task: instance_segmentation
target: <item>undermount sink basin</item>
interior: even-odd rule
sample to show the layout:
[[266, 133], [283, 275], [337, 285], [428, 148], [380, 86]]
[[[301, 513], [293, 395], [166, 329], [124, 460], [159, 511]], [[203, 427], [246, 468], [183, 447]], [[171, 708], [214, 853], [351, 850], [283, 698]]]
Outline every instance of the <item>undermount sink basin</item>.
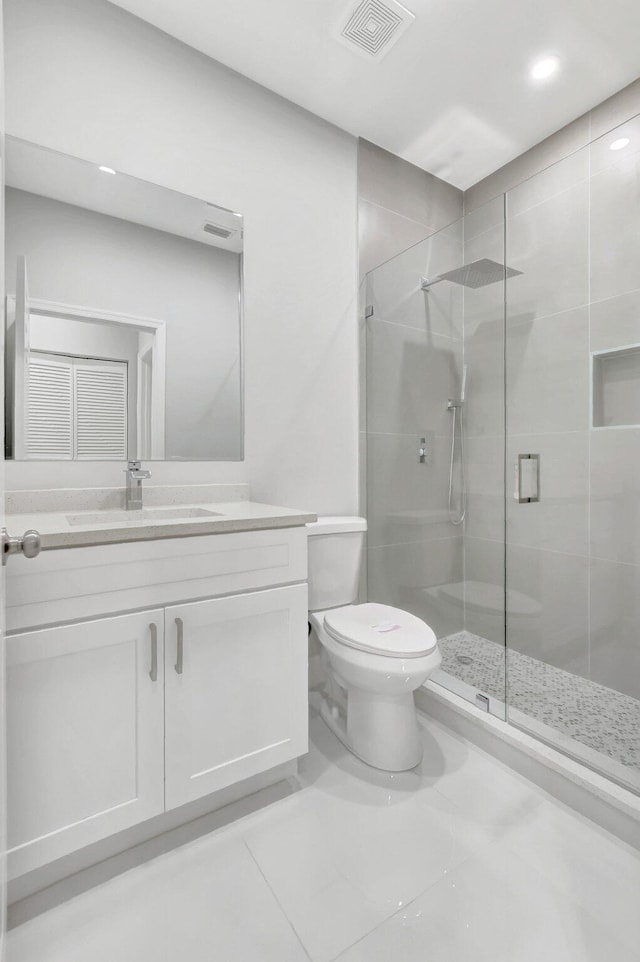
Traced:
[[124, 523], [133, 524], [148, 521], [177, 520], [184, 520], [213, 517], [220, 517], [221, 513], [198, 507], [177, 507], [146, 508], [129, 511], [124, 510], [104, 511], [71, 515], [67, 515], [67, 520], [70, 525], [85, 525], [106, 523]]

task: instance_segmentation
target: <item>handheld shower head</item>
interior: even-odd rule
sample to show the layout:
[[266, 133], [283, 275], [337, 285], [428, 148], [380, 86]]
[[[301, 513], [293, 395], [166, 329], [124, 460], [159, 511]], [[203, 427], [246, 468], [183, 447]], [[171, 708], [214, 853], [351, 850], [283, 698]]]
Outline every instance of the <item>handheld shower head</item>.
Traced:
[[462, 370], [461, 387], [459, 396], [456, 398], [448, 398], [447, 410], [453, 411], [464, 406], [466, 390], [467, 370], [467, 366], [465, 363]]
[[[463, 363], [460, 390], [460, 396], [456, 399], [449, 399], [447, 409], [452, 413], [451, 434], [451, 445], [448, 502], [449, 520], [455, 526], [463, 525], [466, 515], [466, 487], [464, 441], [464, 409], [467, 373], [467, 365]], [[458, 511], [454, 511], [454, 472], [456, 440], [458, 436], [459, 450], [460, 484], [459, 504]]]

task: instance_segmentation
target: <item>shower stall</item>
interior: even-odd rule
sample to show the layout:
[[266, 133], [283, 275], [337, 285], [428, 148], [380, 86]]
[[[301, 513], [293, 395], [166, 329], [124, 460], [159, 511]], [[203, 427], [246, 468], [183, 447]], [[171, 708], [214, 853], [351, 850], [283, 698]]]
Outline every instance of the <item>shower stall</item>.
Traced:
[[366, 278], [362, 390], [365, 494], [368, 524], [367, 599], [403, 607], [427, 621], [438, 636], [444, 662], [433, 680], [636, 792], [640, 792], [640, 116], [524, 182], [372, 271]]

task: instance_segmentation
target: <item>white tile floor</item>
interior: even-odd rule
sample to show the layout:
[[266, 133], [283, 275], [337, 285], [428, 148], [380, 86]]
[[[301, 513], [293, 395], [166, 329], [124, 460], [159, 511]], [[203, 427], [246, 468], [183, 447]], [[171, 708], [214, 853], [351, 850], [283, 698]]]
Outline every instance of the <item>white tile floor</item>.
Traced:
[[434, 723], [424, 723], [425, 758], [418, 771], [395, 776], [371, 770], [345, 751], [318, 717], [311, 718], [311, 752], [301, 767], [298, 792], [233, 824], [129, 871], [14, 929], [9, 936], [8, 962], [301, 962], [396, 962], [640, 962], [640, 854], [564, 807], [496, 761]]

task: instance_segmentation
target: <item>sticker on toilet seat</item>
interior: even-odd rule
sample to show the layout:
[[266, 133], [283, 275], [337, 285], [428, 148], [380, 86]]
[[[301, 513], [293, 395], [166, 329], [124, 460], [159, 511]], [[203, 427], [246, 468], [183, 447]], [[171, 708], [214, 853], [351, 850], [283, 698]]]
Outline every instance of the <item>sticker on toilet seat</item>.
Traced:
[[373, 630], [379, 633], [384, 633], [401, 629], [402, 626], [389, 621], [385, 622], [381, 622], [375, 625], [371, 626]]

